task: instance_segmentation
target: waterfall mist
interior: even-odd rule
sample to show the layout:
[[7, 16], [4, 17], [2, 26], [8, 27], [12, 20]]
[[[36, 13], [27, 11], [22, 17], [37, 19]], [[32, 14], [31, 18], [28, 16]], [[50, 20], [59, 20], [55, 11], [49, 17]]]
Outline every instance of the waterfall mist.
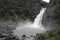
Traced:
[[32, 35], [36, 35], [36, 33], [42, 33], [46, 31], [46, 30], [42, 24], [41, 23], [43, 17], [44, 11], [45, 13], [46, 8], [42, 8], [40, 11], [40, 12], [35, 19], [34, 22], [29, 21], [21, 22], [23, 23], [20, 22], [17, 27], [15, 31], [14, 30], [14, 34], [15, 34], [20, 37], [23, 35], [31, 36]]

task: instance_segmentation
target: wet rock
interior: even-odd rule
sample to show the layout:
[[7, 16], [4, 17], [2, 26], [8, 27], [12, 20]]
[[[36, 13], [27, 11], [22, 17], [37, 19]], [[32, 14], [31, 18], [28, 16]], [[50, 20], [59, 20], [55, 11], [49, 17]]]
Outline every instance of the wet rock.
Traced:
[[[60, 15], [60, 7], [59, 7], [60, 6], [60, 3], [59, 2], [60, 2], [59, 0], [56, 1], [53, 3], [52, 1], [52, 3], [51, 6], [48, 7], [43, 17], [42, 24], [45, 25], [47, 28], [51, 28], [51, 29], [57, 26], [58, 24], [60, 24], [60, 16], [59, 15]], [[55, 5], [54, 3], [56, 3]], [[58, 1], [58, 2], [57, 1]], [[54, 4], [54, 5], [53, 5]]]

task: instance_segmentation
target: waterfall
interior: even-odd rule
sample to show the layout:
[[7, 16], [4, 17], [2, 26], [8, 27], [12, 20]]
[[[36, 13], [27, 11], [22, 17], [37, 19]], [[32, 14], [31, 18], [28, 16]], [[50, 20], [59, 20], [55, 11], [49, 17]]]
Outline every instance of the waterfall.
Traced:
[[[25, 22], [21, 24], [22, 23], [20, 23], [14, 32], [14, 34], [15, 34], [21, 38], [21, 36], [25, 34], [25, 35], [29, 36], [32, 35], [36, 35], [36, 33], [41, 33], [45, 31], [46, 31], [46, 30], [42, 24], [41, 22], [43, 17], [44, 11], [45, 13], [46, 8], [42, 8], [40, 11], [40, 12], [35, 19], [33, 23], [28, 21], [26, 22], [28, 23]], [[33, 38], [29, 39], [29, 40], [33, 40], [31, 39]]]
[[42, 8], [40, 11], [40, 12], [35, 19], [33, 25], [34, 28], [39, 28], [40, 27], [41, 29], [45, 29], [42, 27], [42, 23], [41, 23], [43, 15], [46, 9], [47, 8]]

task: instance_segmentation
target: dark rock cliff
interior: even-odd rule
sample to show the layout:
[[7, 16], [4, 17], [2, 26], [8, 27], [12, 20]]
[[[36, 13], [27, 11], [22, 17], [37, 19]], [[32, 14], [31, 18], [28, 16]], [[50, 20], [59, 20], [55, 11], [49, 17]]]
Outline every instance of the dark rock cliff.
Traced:
[[44, 14], [42, 22], [42, 24], [46, 26], [47, 28], [51, 28], [52, 29], [53, 28], [59, 24], [60, 24], [60, 1], [58, 0], [56, 2], [56, 0], [52, 2], [49, 6]]

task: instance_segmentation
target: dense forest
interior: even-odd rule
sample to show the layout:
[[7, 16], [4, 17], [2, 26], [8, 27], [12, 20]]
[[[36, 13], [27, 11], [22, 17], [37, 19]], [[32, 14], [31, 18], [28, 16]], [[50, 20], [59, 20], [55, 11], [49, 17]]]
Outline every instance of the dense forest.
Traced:
[[[35, 40], [60, 40], [60, 0], [51, 0], [49, 4], [45, 2], [44, 2], [41, 0], [0, 0], [0, 40], [19, 40], [19, 37], [13, 34], [13, 30], [15, 30], [15, 27], [17, 25], [18, 21], [22, 21], [23, 20], [24, 21], [28, 19], [29, 20], [33, 21], [37, 15], [40, 11], [40, 10], [43, 6], [44, 8], [47, 7], [47, 9], [43, 17], [42, 24], [45, 26], [51, 25], [51, 27], [49, 27], [54, 30], [51, 30], [50, 30], [44, 33], [37, 33], [35, 37]], [[12, 27], [13, 24], [14, 26]], [[50, 22], [52, 23], [49, 23]], [[11, 25], [12, 26], [10, 26], [10, 25]], [[55, 29], [53, 29], [53, 28], [54, 28]], [[24, 36], [25, 36], [25, 35], [24, 34]], [[24, 40], [24, 39], [23, 38], [23, 40]]]

